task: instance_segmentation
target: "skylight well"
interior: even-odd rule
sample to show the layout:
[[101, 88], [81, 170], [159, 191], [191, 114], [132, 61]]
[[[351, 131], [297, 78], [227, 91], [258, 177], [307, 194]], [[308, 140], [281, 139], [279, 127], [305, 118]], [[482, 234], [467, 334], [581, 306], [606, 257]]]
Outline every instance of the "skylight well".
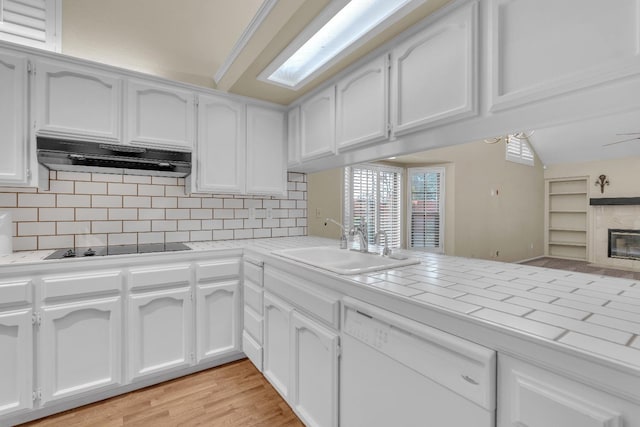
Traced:
[[366, 36], [371, 37], [380, 32], [402, 17], [409, 13], [414, 7], [409, 8], [405, 6], [422, 4], [425, 0], [351, 0], [327, 21], [312, 35], [303, 33], [259, 76], [264, 80], [291, 88], [300, 87], [316, 73], [322, 71], [322, 67], [329, 65], [332, 60], [337, 59], [349, 49], [357, 47], [358, 42], [363, 43]]

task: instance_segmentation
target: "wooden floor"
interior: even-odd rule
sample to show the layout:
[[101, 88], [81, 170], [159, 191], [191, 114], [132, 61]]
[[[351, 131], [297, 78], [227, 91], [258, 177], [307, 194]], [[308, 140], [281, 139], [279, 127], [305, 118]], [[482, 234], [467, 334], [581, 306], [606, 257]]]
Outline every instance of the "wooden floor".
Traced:
[[246, 358], [239, 361], [156, 385], [28, 423], [21, 426], [56, 426], [63, 427], [94, 426], [98, 427], [125, 426], [150, 426], [154, 427], [179, 426], [304, 426], [290, 408], [256, 368]]
[[640, 280], [640, 272], [629, 271], [620, 269], [606, 268], [600, 266], [596, 266], [585, 261], [579, 261], [545, 257], [540, 258], [525, 262], [523, 264], [548, 268], [549, 268], [588, 273], [600, 275], [618, 277], [636, 280]]

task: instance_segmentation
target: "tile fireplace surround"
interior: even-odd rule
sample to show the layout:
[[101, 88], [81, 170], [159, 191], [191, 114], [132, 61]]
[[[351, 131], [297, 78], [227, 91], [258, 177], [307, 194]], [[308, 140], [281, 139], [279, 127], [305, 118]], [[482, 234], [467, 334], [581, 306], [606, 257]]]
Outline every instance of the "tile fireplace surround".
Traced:
[[612, 258], [608, 257], [608, 229], [625, 229], [636, 230], [640, 229], [640, 205], [599, 205], [597, 206], [591, 206], [591, 239], [589, 261], [595, 264], [625, 269], [640, 270], [640, 260]]
[[50, 191], [41, 191], [34, 188], [18, 188], [0, 187], [0, 211], [11, 211], [13, 222], [13, 251], [113, 245], [180, 242], [294, 236], [307, 235], [307, 187], [305, 174], [288, 173], [288, 193], [286, 197], [243, 196], [198, 194], [185, 195], [185, 181], [181, 178], [62, 172], [50, 171]]

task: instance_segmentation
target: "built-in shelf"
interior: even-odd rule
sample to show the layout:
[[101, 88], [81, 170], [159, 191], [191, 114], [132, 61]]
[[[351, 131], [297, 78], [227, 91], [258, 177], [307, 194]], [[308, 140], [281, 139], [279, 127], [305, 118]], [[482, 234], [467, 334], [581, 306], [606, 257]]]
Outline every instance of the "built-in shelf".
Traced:
[[578, 260], [587, 260], [587, 230], [588, 196], [587, 178], [576, 178], [554, 179], [547, 181], [546, 228], [546, 255], [559, 258]]

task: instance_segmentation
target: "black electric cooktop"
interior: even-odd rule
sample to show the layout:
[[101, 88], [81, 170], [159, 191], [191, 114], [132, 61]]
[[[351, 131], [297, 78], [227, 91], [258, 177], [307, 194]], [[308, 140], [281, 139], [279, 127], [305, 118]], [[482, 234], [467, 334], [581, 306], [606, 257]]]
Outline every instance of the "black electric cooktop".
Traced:
[[89, 247], [68, 249], [59, 249], [44, 259], [63, 259], [84, 258], [98, 256], [118, 255], [129, 254], [164, 252], [181, 251], [192, 250], [185, 243], [158, 243], [156, 244], [124, 245], [105, 246], [90, 248]]

